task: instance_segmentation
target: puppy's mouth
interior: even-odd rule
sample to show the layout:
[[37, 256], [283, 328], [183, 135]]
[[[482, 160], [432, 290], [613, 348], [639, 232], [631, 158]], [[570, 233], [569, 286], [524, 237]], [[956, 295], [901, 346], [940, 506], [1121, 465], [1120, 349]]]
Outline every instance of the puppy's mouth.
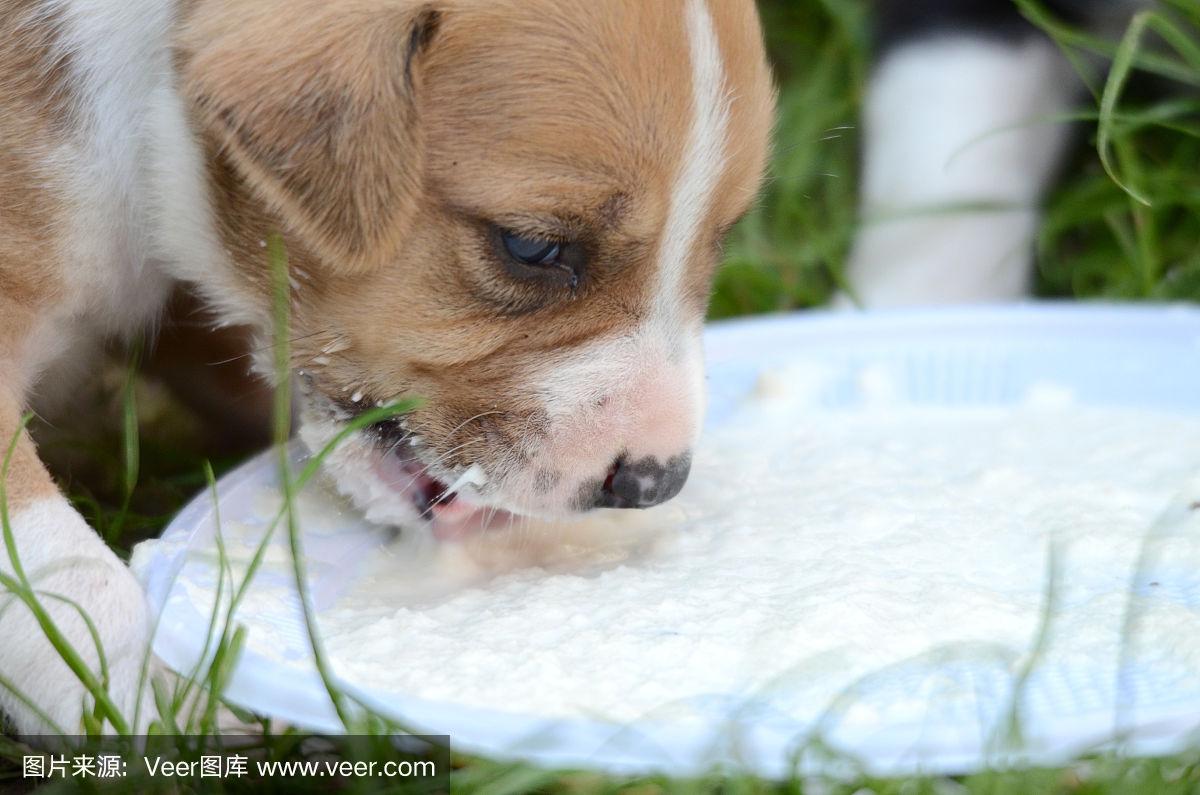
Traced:
[[[337, 490], [352, 500], [368, 521], [383, 525], [429, 530], [439, 539], [459, 539], [484, 531], [511, 527], [517, 516], [498, 507], [483, 471], [478, 465], [454, 467], [441, 452], [427, 445], [409, 429], [407, 420], [403, 417], [385, 420], [366, 427], [331, 447], [323, 466]], [[299, 436], [312, 452], [327, 448], [337, 437], [344, 424], [362, 412], [365, 400], [340, 401], [331, 398], [308, 379], [300, 378], [304, 391]]]
[[478, 485], [465, 476], [449, 483], [431, 474], [430, 466], [423, 461], [410, 437], [405, 436], [389, 439], [390, 434], [385, 434], [373, 467], [375, 473], [383, 484], [408, 501], [419, 518], [430, 524], [436, 536], [442, 538], [457, 538], [486, 528], [481, 515], [485, 512], [497, 514], [463, 492]]

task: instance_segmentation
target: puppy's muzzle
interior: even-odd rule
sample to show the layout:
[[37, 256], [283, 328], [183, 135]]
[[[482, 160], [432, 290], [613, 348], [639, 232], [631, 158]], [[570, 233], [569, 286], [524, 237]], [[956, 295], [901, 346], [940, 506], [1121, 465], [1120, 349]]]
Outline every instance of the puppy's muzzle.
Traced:
[[632, 462], [624, 454], [614, 462], [596, 494], [592, 507], [621, 508], [646, 508], [660, 504], [676, 496], [686, 483], [691, 465], [691, 454], [689, 452], [670, 458], [664, 462], [651, 455]]

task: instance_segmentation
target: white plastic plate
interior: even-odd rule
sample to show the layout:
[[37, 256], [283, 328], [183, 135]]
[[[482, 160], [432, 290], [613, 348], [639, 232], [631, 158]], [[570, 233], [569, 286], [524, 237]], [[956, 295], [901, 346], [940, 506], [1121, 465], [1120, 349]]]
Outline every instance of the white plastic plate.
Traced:
[[[1185, 306], [1030, 305], [997, 308], [852, 314], [814, 312], [712, 324], [707, 333], [710, 427], [725, 422], [763, 369], [812, 360], [834, 374], [817, 399], [825, 407], [850, 409], [865, 399], [858, 374], [865, 367], [884, 368], [907, 402], [929, 406], [1007, 405], [1018, 401], [1032, 385], [1054, 382], [1071, 390], [1077, 403], [1200, 413], [1200, 311]], [[580, 766], [622, 772], [654, 770], [681, 775], [702, 772], [719, 763], [771, 776], [787, 775], [798, 748], [814, 730], [760, 704], [714, 701], [708, 721], [617, 724], [594, 720], [558, 719], [419, 700], [408, 695], [367, 690], [348, 680], [342, 685], [359, 699], [421, 732], [450, 735], [456, 748], [494, 757], [519, 758], [553, 766]], [[1087, 672], [1052, 672], [1028, 682], [1023, 744], [1004, 748], [980, 724], [999, 716], [964, 715], [937, 725], [881, 724], [870, 731], [835, 734], [829, 740], [873, 774], [960, 773], [1002, 764], [1057, 764], [1115, 741], [1124, 752], [1147, 754], [1166, 753], [1196, 741], [1200, 718], [1200, 670], [1182, 681], [1132, 669], [1126, 683], [1137, 695], [1136, 706], [1116, 714], [1110, 693], [1085, 680]], [[200, 613], [187, 592], [214, 588], [214, 513], [211, 495], [201, 494], [169, 525], [161, 543], [139, 555], [135, 564], [161, 617], [154, 643], [155, 653], [176, 670], [191, 671], [205, 655], [209, 616]], [[270, 657], [248, 649], [236, 669], [226, 695], [237, 704], [314, 730], [336, 732], [341, 728], [312, 665], [295, 593], [289, 600], [250, 600], [237, 618], [251, 633], [270, 630], [278, 645]], [[318, 611], [329, 607], [387, 534], [363, 524], [350, 514], [332, 512], [303, 520], [312, 598]], [[221, 479], [218, 487], [221, 521], [257, 521], [253, 501], [276, 479], [275, 457], [264, 453]], [[1200, 611], [1200, 572], [1173, 571], [1165, 589], [1189, 609]], [[807, 754], [801, 764], [807, 770], [832, 764]], [[274, 570], [259, 577], [287, 578]]]

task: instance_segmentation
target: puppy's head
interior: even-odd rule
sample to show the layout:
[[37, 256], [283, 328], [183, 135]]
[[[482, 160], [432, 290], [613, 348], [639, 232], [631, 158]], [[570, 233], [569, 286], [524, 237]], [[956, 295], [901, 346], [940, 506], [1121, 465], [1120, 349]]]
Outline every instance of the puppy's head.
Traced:
[[209, 285], [215, 298], [265, 326], [271, 291], [261, 241], [275, 229], [285, 236], [291, 260], [294, 363], [303, 395], [302, 436], [319, 446], [355, 413], [405, 395], [424, 399], [419, 410], [356, 435], [330, 459], [337, 481], [378, 520], [408, 523], [423, 515], [449, 527], [481, 508], [554, 517], [602, 506], [641, 507], [667, 500], [683, 486], [703, 413], [701, 326], [722, 237], [753, 201], [763, 169], [772, 114], [772, 90], [752, 0], [345, 0], [192, 0], [179, 41], [179, 65], [193, 120], [207, 143], [216, 219], [234, 268]]

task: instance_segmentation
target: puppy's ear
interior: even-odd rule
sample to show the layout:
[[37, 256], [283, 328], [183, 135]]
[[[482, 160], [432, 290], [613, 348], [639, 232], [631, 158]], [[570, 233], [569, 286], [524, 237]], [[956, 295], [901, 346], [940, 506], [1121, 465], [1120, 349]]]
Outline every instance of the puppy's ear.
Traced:
[[215, 137], [248, 187], [289, 226], [288, 230], [336, 270], [348, 272], [381, 264], [395, 253], [413, 211], [420, 186], [424, 143], [416, 105], [422, 79], [422, 56], [436, 34], [440, 13], [430, 6], [398, 0], [234, 0], [206, 12], [204, 1], [194, 4], [180, 36], [178, 52], [184, 92], [200, 125]]

